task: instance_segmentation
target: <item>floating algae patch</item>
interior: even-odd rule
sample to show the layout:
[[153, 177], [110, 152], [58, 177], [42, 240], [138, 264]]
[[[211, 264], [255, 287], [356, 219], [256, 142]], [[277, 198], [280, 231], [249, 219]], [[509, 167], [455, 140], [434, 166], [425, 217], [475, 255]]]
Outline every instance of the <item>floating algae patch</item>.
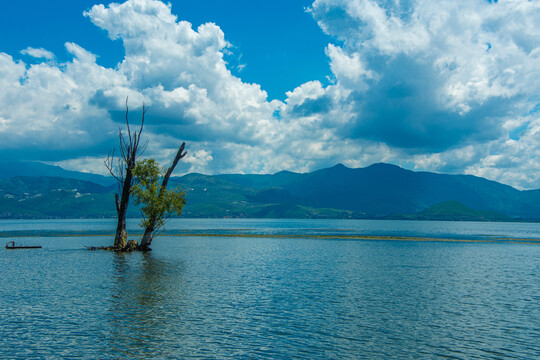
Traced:
[[[166, 229], [159, 235], [177, 237], [279, 238], [288, 239], [313, 239], [373, 241], [431, 241], [448, 242], [527, 243], [536, 244], [540, 243], [540, 224], [532, 223], [490, 223], [456, 222], [401, 221], [379, 220], [320, 220], [234, 219], [171, 219], [166, 225]], [[114, 219], [101, 220], [70, 220], [0, 221], [0, 238], [41, 237], [47, 238], [56, 237], [113, 237], [116, 226]], [[128, 219], [128, 230], [129, 238], [135, 239], [143, 235], [137, 219]]]
[[231, 233], [180, 233], [174, 234], [168, 233], [167, 236], [192, 237], [223, 237], [246, 238], [272, 238], [295, 239], [315, 239], [338, 240], [354, 240], [377, 241], [412, 241], [463, 242], [486, 243], [510, 242], [536, 244], [540, 245], [540, 239], [528, 239], [506, 238], [471, 239], [444, 238], [428, 237], [389, 236], [381, 235], [376, 236], [366, 235], [310, 235], [288, 234], [245, 234], [239, 233], [235, 234]]
[[[166, 231], [161, 234], [165, 236], [190, 237], [218, 237], [241, 238], [271, 238], [294, 239], [313, 239], [336, 240], [353, 240], [376, 241], [413, 241], [426, 242], [430, 241], [445, 242], [463, 242], [490, 243], [509, 242], [540, 245], [540, 239], [515, 238], [507, 237], [467, 238], [446, 238], [414, 236], [374, 235], [315, 234], [296, 234], [277, 233], [271, 234], [265, 233], [235, 232], [244, 229], [224, 230], [220, 229], [212, 232], [204, 231]], [[82, 232], [72, 231], [47, 231], [30, 230], [26, 231], [14, 231], [0, 232], [0, 238], [48, 237], [75, 237], [98, 236], [102, 237], [107, 236], [113, 237], [115, 232], [109, 231], [86, 231]], [[130, 237], [137, 237], [143, 234], [142, 230], [128, 232]]]

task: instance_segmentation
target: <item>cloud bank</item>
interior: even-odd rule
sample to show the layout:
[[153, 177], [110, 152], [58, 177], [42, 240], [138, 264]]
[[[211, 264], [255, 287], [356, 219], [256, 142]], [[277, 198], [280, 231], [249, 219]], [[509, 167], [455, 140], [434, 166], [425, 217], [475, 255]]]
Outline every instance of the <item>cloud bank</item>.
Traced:
[[280, 170], [307, 171], [341, 162], [350, 166], [363, 166], [380, 161], [394, 162], [409, 168], [446, 172], [463, 172], [486, 177], [523, 188], [540, 187], [539, 156], [540, 106], [538, 78], [540, 70], [540, 4], [524, 1], [420, 1], [316, 0], [308, 10], [322, 30], [336, 39], [325, 48], [332, 74], [330, 86], [312, 80], [288, 92], [285, 101], [268, 101], [266, 92], [257, 84], [246, 83], [231, 73], [224, 58], [225, 53], [234, 49], [218, 25], [209, 22], [193, 29], [192, 23], [177, 18], [170, 6], [155, 0], [130, 0], [120, 4], [96, 5], [83, 14], [86, 18], [124, 46], [125, 58], [113, 69], [96, 64], [96, 56], [74, 43], [64, 44], [73, 60], [57, 65], [54, 54], [44, 49], [27, 48], [21, 52], [39, 62], [29, 65], [0, 52], [0, 133], [3, 139], [0, 150], [6, 156], [55, 162], [75, 170], [103, 171], [102, 159], [115, 146], [116, 134], [124, 119], [125, 99], [129, 97], [131, 120], [136, 123], [143, 103], [150, 107], [145, 132], [150, 143], [146, 154], [166, 163], [182, 141], [187, 141], [189, 154], [179, 171], [213, 173], [272, 173]]
[[538, 185], [537, 164], [538, 142], [535, 137], [538, 121], [539, 85], [535, 80], [539, 74], [540, 5], [525, 1], [423, 1], [315, 0], [310, 11], [322, 29], [340, 41], [340, 45], [330, 44], [326, 50], [337, 85], [345, 95], [338, 101], [348, 104], [351, 114], [344, 133], [351, 137], [381, 142], [393, 148], [402, 150], [417, 169], [470, 173], [525, 187]]

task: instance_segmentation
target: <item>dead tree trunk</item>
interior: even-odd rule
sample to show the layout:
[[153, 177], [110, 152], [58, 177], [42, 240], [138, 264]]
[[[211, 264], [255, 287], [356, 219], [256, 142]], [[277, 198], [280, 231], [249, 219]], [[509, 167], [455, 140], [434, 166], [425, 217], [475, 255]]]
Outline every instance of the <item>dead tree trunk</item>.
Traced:
[[120, 128], [119, 132], [120, 154], [117, 165], [114, 164], [114, 152], [107, 157], [105, 164], [110, 173], [118, 182], [120, 194], [115, 193], [115, 204], [118, 218], [114, 244], [114, 249], [125, 249], [127, 240], [126, 223], [126, 218], [133, 181], [133, 170], [135, 166], [137, 158], [144, 152], [147, 144], [140, 144], [140, 139], [144, 124], [144, 118], [147, 110], [143, 104], [141, 125], [139, 131], [135, 131], [131, 132], [128, 117], [128, 100], [126, 97], [126, 113], [125, 118], [127, 130], [127, 139]]
[[[152, 214], [148, 219], [147, 225], [141, 241], [140, 247], [144, 250], [148, 250], [155, 233], [156, 227], [156, 223], [163, 217], [164, 213], [158, 213], [156, 214]], [[161, 198], [167, 187], [169, 179], [176, 166], [180, 159], [186, 155], [186, 152], [183, 152], [185, 147], [185, 143], [182, 143], [176, 155], [172, 164], [168, 169], [163, 179], [158, 196], [158, 199]]]
[[118, 193], [115, 193], [115, 198], [118, 221], [117, 222], [117, 226], [114, 243], [114, 247], [120, 249], [125, 247], [127, 242], [126, 221], [126, 216], [129, 203], [129, 198], [132, 181], [132, 172], [133, 166], [128, 165], [125, 172], [126, 174], [122, 186], [121, 193], [121, 197], [119, 197]]

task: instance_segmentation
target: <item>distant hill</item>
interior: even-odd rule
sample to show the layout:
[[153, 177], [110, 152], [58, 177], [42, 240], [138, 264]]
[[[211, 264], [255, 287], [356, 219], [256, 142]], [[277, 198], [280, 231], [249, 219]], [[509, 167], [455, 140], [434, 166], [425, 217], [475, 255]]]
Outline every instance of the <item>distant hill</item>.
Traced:
[[56, 177], [69, 178], [94, 182], [94, 183], [106, 186], [114, 184], [115, 182], [113, 178], [96, 174], [65, 170], [62, 167], [44, 164], [39, 162], [27, 162], [5, 161], [0, 161], [0, 179], [5, 179], [18, 176], [37, 177]]
[[447, 201], [428, 208], [416, 214], [400, 215], [393, 215], [386, 218], [390, 219], [413, 220], [430, 220], [453, 221], [511, 221], [512, 219], [502, 214], [491, 211], [485, 211], [472, 209], [456, 201]]
[[351, 169], [340, 164], [331, 168], [319, 170], [308, 174], [298, 180], [283, 186], [300, 204], [317, 207], [322, 206], [349, 210], [362, 213], [368, 216], [378, 217], [393, 214], [415, 213], [445, 201], [457, 201], [473, 209], [499, 212], [510, 217], [531, 218], [540, 219], [540, 191], [520, 191], [503, 184], [470, 175], [449, 175], [424, 172], [413, 172], [390, 164], [375, 164], [365, 168]]
[[265, 175], [251, 174], [228, 174], [216, 175], [216, 177], [232, 183], [255, 189], [265, 189], [283, 186], [299, 180], [307, 174], [301, 174], [288, 171], [282, 171], [277, 173]]
[[[533, 219], [540, 219], [540, 190], [520, 191], [512, 187], [482, 178], [469, 175], [451, 175], [409, 171], [394, 165], [380, 163], [364, 168], [350, 169], [341, 164], [305, 174], [288, 173], [285, 177], [281, 175], [277, 181], [272, 184], [272, 179], [280, 174], [266, 175], [262, 178], [258, 175], [250, 175], [218, 176], [236, 185], [257, 184], [250, 189], [256, 193], [249, 196], [249, 201], [262, 204], [281, 203], [290, 203], [315, 208], [330, 208], [351, 211], [355, 217], [377, 218], [395, 214], [414, 214], [445, 201], [456, 201], [472, 209], [497, 212], [512, 218]], [[264, 180], [266, 188], [258, 186]]]
[[[190, 217], [220, 217], [267, 218], [342, 218], [359, 217], [354, 212], [340, 209], [316, 208], [291, 203], [279, 198], [265, 197], [264, 194], [285, 191], [278, 188], [260, 189], [262, 181], [272, 184], [269, 179], [276, 175], [220, 175], [214, 176], [199, 174], [189, 174], [182, 177], [170, 178], [169, 187], [180, 186], [186, 194], [187, 203], [181, 216]], [[244, 185], [249, 184], [255, 187]]]
[[[102, 218], [115, 216], [113, 186], [105, 187], [91, 182], [74, 179], [55, 177], [15, 177], [7, 179], [0, 179], [0, 218]], [[137, 210], [134, 206], [130, 213], [133, 216], [137, 216]]]
[[[416, 214], [436, 205], [449, 201], [457, 202], [468, 208], [480, 211], [499, 213], [507, 219], [540, 219], [540, 190], [521, 191], [500, 183], [469, 175], [450, 175], [425, 172], [414, 172], [389, 164], [375, 164], [365, 168], [352, 169], [339, 164], [335, 166], [304, 174], [289, 172], [281, 172], [271, 175], [220, 175], [212, 176], [197, 174], [190, 174], [174, 180], [177, 184], [182, 184], [188, 195], [188, 205], [186, 209], [188, 216], [228, 216], [265, 216], [272, 213], [274, 217], [288, 217], [292, 215], [292, 205], [304, 209], [304, 217], [322, 216], [351, 218], [378, 218], [398, 214]], [[470, 213], [470, 218], [486, 219], [486, 213]], [[435, 213], [423, 213], [423, 218], [438, 217]], [[312, 209], [327, 209], [318, 216]], [[329, 209], [340, 211], [330, 215]], [[300, 213], [296, 210], [295, 217]]]
[[[470, 175], [450, 175], [410, 171], [390, 164], [375, 164], [365, 168], [352, 169], [339, 164], [333, 167], [303, 174], [285, 171], [270, 175], [251, 175], [229, 174], [213, 176], [193, 173], [180, 177], [171, 178], [169, 187], [180, 185], [187, 196], [187, 204], [182, 215], [188, 217], [259, 217], [282, 218], [388, 218], [474, 220], [498, 221], [515, 219], [524, 220], [540, 220], [540, 190], [521, 191], [499, 183]], [[101, 185], [78, 178], [67, 179], [75, 175], [80, 178], [80, 173], [67, 172], [43, 167], [43, 171], [58, 171], [66, 176], [14, 177], [6, 178], [8, 173], [3, 174], [4, 179], [0, 179], [0, 217], [105, 217], [114, 216], [114, 202], [111, 195], [116, 186], [102, 186], [108, 182], [99, 177]], [[138, 211], [131, 206], [129, 216], [138, 216]], [[16, 173], [14, 165], [10, 173]]]

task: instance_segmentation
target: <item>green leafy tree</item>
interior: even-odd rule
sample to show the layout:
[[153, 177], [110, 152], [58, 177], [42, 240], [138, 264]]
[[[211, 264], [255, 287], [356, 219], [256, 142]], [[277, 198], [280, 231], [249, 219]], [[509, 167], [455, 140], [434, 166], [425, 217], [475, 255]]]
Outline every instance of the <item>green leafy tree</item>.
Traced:
[[179, 160], [186, 155], [183, 151], [185, 144], [182, 144], [170, 168], [166, 170], [160, 166], [154, 159], [148, 159], [137, 162], [133, 171], [135, 182], [132, 188], [132, 194], [137, 205], [141, 205], [141, 213], [143, 217], [141, 224], [145, 229], [140, 246], [144, 250], [148, 250], [152, 240], [171, 215], [180, 215], [185, 204], [185, 198], [184, 194], [179, 187], [171, 190], [167, 189], [168, 180]]

